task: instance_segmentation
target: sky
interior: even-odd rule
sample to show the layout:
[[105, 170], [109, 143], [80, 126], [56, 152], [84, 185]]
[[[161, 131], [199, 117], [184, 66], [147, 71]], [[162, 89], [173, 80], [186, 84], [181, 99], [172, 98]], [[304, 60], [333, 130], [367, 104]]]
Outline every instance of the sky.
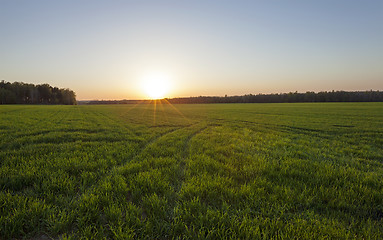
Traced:
[[11, 82], [18, 81], [37, 84], [45, 83], [62, 88], [70, 88], [76, 92], [78, 100], [109, 99], [148, 99], [144, 83], [149, 77], [164, 79], [168, 85], [165, 97], [241, 95], [246, 94], [342, 90], [383, 90], [383, 0], [332, 0], [310, 1], [303, 0], [243, 1], [239, 0], [147, 1], [143, 0], [129, 1], [72, 0], [60, 1], [0, 0], [0, 79]]

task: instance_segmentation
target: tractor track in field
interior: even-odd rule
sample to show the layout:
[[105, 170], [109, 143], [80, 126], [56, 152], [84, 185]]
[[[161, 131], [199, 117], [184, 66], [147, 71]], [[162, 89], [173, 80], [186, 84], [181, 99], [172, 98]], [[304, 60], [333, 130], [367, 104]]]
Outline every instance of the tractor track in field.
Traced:
[[[191, 124], [180, 126], [175, 127], [157, 135], [153, 137], [140, 147], [134, 155], [121, 163], [112, 167], [103, 174], [91, 185], [82, 189], [78, 189], [78, 193], [74, 195], [72, 201], [74, 209], [83, 196], [94, 191], [105, 179], [114, 174], [121, 168], [127, 164], [131, 162], [139, 160], [142, 153], [146, 151], [146, 149], [157, 142], [162, 138], [168, 135], [177, 131], [191, 127], [198, 123], [193, 123], [195, 124]], [[111, 121], [115, 124], [127, 130], [127, 134], [131, 134], [135, 136], [139, 136], [132, 129], [113, 118], [104, 113], [95, 114], [94, 112], [87, 113], [83, 111], [80, 111], [82, 114], [81, 118], [85, 121], [94, 121], [93, 117], [106, 119]], [[185, 139], [183, 145], [183, 150], [182, 159], [180, 159], [179, 168], [181, 172], [181, 176], [184, 176], [185, 168], [186, 164], [185, 160], [186, 160], [190, 153], [190, 142], [192, 138], [203, 131], [209, 127], [205, 126], [195, 131]], [[55, 123], [60, 123], [68, 117], [61, 111], [57, 111], [51, 114], [56, 117], [54, 120]], [[184, 179], [180, 179], [180, 182], [176, 186], [175, 192], [179, 192], [182, 187]], [[43, 134], [49, 132], [48, 130], [42, 132], [33, 134], [31, 135], [35, 135]], [[100, 120], [96, 122], [100, 123]]]
[[116, 119], [111, 117], [107, 114], [105, 113], [99, 113], [99, 116], [101, 116], [112, 121], [119, 126], [125, 129], [130, 133], [131, 133], [135, 136], [139, 136], [138, 135], [137, 133], [133, 131], [133, 129], [124, 124], [120, 122]]
[[180, 180], [174, 185], [174, 192], [176, 196], [176, 200], [172, 203], [170, 205], [171, 210], [172, 208], [171, 215], [171, 219], [174, 219], [176, 212], [177, 207], [181, 202], [180, 195], [179, 195], [185, 182], [186, 162], [187, 160], [190, 156], [190, 143], [193, 138], [204, 131], [210, 127], [212, 126], [208, 124], [206, 126], [202, 127], [195, 131], [190, 134], [184, 141], [183, 146], [183, 150], [181, 158], [179, 161], [179, 166], [178, 164]]
[[[40, 130], [40, 131], [25, 133], [17, 134], [15, 131], [14, 134], [10, 134], [8, 139], [5, 142], [7, 143], [0, 142], [0, 149], [7, 149], [5, 148], [16, 150], [21, 148], [25, 145], [38, 144], [40, 143], [29, 142], [25, 142], [27, 143], [25, 144], [20, 145], [16, 144], [17, 147], [11, 147], [14, 143], [14, 141], [16, 141], [21, 138], [26, 137], [32, 137], [52, 132], [56, 132], [57, 131], [45, 130]], [[46, 119], [50, 119], [50, 122], [60, 123], [65, 116], [62, 114], [62, 110], [58, 110], [54, 111], [46, 117]], [[31, 124], [34, 126], [43, 126], [45, 122], [41, 121], [36, 123], [38, 124]]]
[[[50, 122], [54, 122], [56, 124], [61, 123], [62, 119], [64, 119], [65, 115], [64, 117], [62, 113], [62, 110], [57, 110], [53, 112], [45, 119], [49, 119]], [[16, 134], [14, 135], [18, 138], [27, 137], [31, 137], [40, 135], [52, 132], [58, 132], [60, 131], [52, 130], [44, 130], [40, 131], [32, 132], [20, 134]], [[37, 126], [44, 125], [44, 122], [38, 122]]]
[[190, 141], [196, 136], [210, 127], [210, 125], [207, 125], [195, 131], [186, 138], [183, 145], [183, 153], [179, 163], [179, 169], [181, 178], [179, 183], [175, 186], [175, 191], [177, 194], [181, 190], [185, 180], [186, 163], [186, 159], [190, 156]]
[[83, 192], [74, 197], [75, 201], [80, 199], [84, 194], [93, 190], [106, 178], [114, 173], [120, 168], [124, 166], [129, 162], [135, 161], [140, 155], [142, 153], [151, 145], [158, 141], [158, 139], [159, 139], [167, 135], [177, 131], [192, 126], [190, 125], [185, 125], [184, 127], [174, 128], [176, 129], [171, 129], [155, 136], [149, 140], [146, 144], [141, 147], [138, 151], [130, 160], [128, 159], [122, 163], [113, 167], [110, 169], [97, 180], [96, 183], [84, 189]]

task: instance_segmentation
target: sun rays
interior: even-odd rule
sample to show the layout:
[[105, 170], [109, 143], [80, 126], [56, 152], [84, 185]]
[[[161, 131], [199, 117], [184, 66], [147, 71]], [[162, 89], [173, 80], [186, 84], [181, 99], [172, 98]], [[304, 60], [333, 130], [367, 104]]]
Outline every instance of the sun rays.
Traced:
[[[189, 123], [192, 121], [186, 117], [180, 110], [166, 99], [153, 99], [151, 100], [143, 100], [137, 103], [132, 105], [124, 114], [125, 114], [131, 111], [136, 108], [141, 107], [146, 104], [141, 114], [143, 118], [146, 114], [146, 118], [147, 117], [153, 118], [152, 119], [153, 126], [157, 126], [158, 122], [159, 121], [163, 122], [170, 123], [168, 114], [170, 113], [173, 114], [177, 115], [181, 117]], [[170, 108], [174, 111], [170, 111], [166, 108]]]

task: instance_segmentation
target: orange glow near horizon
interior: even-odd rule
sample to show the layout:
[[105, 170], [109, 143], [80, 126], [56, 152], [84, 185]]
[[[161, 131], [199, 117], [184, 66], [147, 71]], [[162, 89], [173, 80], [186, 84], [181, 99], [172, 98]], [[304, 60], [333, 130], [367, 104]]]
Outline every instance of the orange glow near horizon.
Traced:
[[166, 75], [158, 73], [154, 73], [156, 74], [151, 74], [147, 75], [142, 79], [141, 86], [142, 89], [149, 98], [154, 100], [157, 99], [161, 99], [165, 97], [169, 92], [171, 86], [170, 83], [170, 78]]

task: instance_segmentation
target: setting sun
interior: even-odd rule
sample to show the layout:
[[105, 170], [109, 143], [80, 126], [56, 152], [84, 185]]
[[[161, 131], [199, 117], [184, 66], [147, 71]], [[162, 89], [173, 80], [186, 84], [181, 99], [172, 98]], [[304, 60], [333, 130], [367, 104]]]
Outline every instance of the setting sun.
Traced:
[[142, 88], [147, 96], [151, 98], [152, 99], [159, 99], [164, 98], [167, 93], [169, 92], [170, 88], [170, 81], [168, 76], [161, 74], [151, 74], [144, 77], [142, 83]]

